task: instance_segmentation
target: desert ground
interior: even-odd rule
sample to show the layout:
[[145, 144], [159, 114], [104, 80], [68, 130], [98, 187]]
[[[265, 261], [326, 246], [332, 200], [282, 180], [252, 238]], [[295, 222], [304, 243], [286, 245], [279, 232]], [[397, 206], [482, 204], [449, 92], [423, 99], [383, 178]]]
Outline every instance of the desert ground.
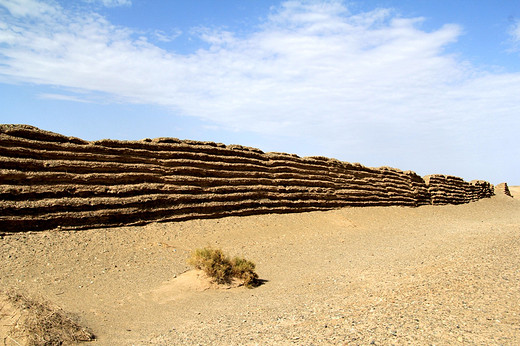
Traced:
[[[409, 207], [381, 207], [347, 208], [318, 212], [279, 214], [151, 224], [132, 227], [10, 234], [0, 238], [0, 290], [12, 290], [50, 301], [68, 312], [97, 336], [96, 345], [251, 344], [329, 344], [376, 345], [399, 344], [424, 344], [447, 345], [460, 344], [511, 345], [520, 343], [520, 187], [511, 187], [516, 199], [502, 195], [463, 205]], [[205, 246], [220, 248], [230, 255], [239, 255], [255, 262], [257, 272], [264, 283], [256, 288], [216, 288], [198, 277], [185, 262], [191, 250]], [[1, 337], [7, 345], [16, 345], [15, 341]]]
[[509, 186], [510, 194], [511, 192], [512, 196], [518, 199], [520, 199], [520, 186]]

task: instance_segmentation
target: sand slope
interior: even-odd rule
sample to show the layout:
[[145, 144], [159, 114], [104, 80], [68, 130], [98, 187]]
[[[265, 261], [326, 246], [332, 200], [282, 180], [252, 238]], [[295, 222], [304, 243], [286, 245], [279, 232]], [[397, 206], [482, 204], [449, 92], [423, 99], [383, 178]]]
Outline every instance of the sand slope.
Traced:
[[[496, 196], [469, 204], [441, 206], [344, 208], [337, 210], [297, 214], [253, 216], [154, 224], [144, 226], [76, 231], [47, 231], [31, 234], [21, 233], [0, 238], [0, 286], [42, 296], [75, 315], [98, 336], [97, 345], [158, 344], [343, 344], [433, 343], [438, 344], [520, 344], [520, 201], [504, 196]], [[255, 289], [236, 288], [216, 290], [203, 286], [181, 274], [189, 269], [185, 262], [190, 250], [207, 245], [218, 246], [231, 255], [241, 255], [255, 262], [260, 276], [267, 283]]]
[[512, 196], [517, 199], [520, 199], [520, 186], [510, 186], [508, 187]]

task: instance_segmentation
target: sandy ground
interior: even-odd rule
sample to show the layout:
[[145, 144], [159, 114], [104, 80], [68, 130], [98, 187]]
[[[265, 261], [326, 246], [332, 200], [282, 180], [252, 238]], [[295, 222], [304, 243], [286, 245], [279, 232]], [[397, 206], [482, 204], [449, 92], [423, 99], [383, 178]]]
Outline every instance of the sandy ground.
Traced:
[[[0, 239], [0, 289], [13, 289], [50, 300], [75, 316], [98, 336], [97, 345], [248, 344], [429, 344], [445, 345], [462, 344], [511, 345], [520, 343], [520, 201], [506, 196], [496, 196], [479, 202], [455, 206], [352, 208], [297, 214], [232, 217], [214, 220], [197, 220], [174, 223], [155, 223], [140, 227], [83, 230], [75, 232], [53, 231], [9, 235]], [[207, 289], [185, 263], [191, 249], [208, 245], [221, 248], [228, 254], [242, 256], [257, 263], [257, 272], [266, 283], [256, 288]]]
[[509, 186], [510, 194], [511, 192], [512, 196], [518, 199], [520, 199], [520, 186]]

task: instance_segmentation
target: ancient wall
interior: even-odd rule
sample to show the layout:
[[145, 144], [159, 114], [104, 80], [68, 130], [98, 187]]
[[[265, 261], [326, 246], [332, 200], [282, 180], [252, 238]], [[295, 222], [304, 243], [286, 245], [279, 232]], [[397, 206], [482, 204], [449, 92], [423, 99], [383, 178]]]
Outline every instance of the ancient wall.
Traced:
[[486, 181], [480, 180], [474, 180], [469, 183], [458, 177], [437, 174], [433, 175], [430, 175], [423, 177], [431, 197], [431, 204], [459, 204], [471, 202], [483, 198], [491, 197], [494, 193], [493, 185]]
[[[209, 142], [183, 141], [172, 138], [149, 139], [138, 141], [103, 140], [90, 142], [45, 131], [26, 125], [0, 125], [0, 232], [28, 231], [55, 228], [84, 228], [135, 224], [163, 220], [176, 220], [278, 212], [295, 212], [327, 209], [346, 206], [418, 206], [432, 203], [432, 195], [443, 185], [430, 178], [428, 187], [423, 179], [414, 172], [385, 167], [372, 168], [321, 157], [307, 157], [278, 153], [265, 153], [257, 149]], [[456, 194], [455, 202], [471, 201], [487, 194], [465, 189], [472, 197]], [[477, 185], [487, 191], [485, 185]]]
[[495, 194], [503, 194], [510, 197], [513, 197], [511, 193], [507, 184], [506, 182], [498, 184], [495, 187]]

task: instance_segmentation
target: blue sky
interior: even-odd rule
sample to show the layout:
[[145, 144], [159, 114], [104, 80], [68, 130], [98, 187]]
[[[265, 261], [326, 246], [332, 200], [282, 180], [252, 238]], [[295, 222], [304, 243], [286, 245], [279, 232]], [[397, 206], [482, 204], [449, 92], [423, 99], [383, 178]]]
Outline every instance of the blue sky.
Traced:
[[321, 155], [371, 166], [390, 166], [415, 171], [421, 175], [437, 173], [456, 175], [468, 180], [484, 179], [496, 184], [504, 181], [520, 186], [520, 1], [371, 0], [367, 1], [223, 1], [81, 0], [76, 1], [34, 0], [0, 0], [0, 123], [28, 123], [44, 129], [90, 140], [105, 138], [130, 139], [173, 137], [253, 146], [263, 150], [295, 153], [301, 156]]

